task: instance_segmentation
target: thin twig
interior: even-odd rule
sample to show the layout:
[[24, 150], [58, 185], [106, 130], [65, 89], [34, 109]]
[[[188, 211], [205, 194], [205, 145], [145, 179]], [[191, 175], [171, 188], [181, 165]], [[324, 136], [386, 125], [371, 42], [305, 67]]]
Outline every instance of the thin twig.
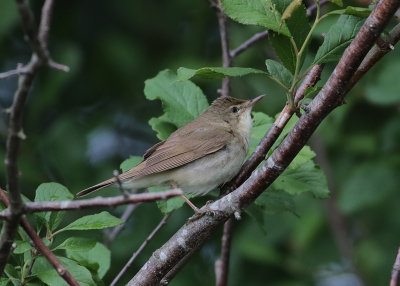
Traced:
[[[97, 197], [90, 199], [72, 201], [74, 200], [39, 202], [27, 202], [24, 207], [22, 213], [29, 213], [51, 211], [79, 210], [84, 209], [104, 207], [110, 207], [120, 205], [144, 202], [151, 202], [159, 200], [166, 200], [173, 197], [180, 196], [184, 193], [179, 189], [177, 189], [149, 193], [131, 194], [127, 197], [122, 196], [108, 197], [107, 198], [101, 197]], [[0, 212], [0, 218], [8, 218], [10, 214], [9, 208]]]
[[126, 222], [133, 212], [141, 203], [137, 203], [135, 204], [131, 204], [127, 206], [121, 218], [124, 222], [124, 223], [117, 226], [112, 229], [111, 231], [105, 232], [105, 245], [107, 246], [111, 245], [110, 244], [116, 237], [125, 226], [125, 224]]
[[349, 81], [376, 40], [400, 5], [399, 0], [381, 0], [364, 24], [353, 41], [345, 51], [341, 59], [325, 85], [319, 93], [308, 106], [307, 111], [301, 117], [279, 146], [259, 169], [253, 173], [242, 185], [233, 192], [208, 205], [208, 209], [216, 211], [214, 216], [206, 215], [188, 222], [179, 230], [159, 249], [153, 254], [142, 268], [130, 281], [127, 285], [155, 285], [182, 259], [195, 248], [209, 238], [218, 228], [222, 224], [236, 212], [248, 207], [283, 172], [308, 141], [311, 135], [327, 115], [331, 113], [334, 109], [342, 104]]
[[224, 227], [223, 235], [221, 241], [221, 257], [215, 262], [216, 284], [218, 286], [224, 286], [228, 285], [228, 277], [230, 261], [230, 257], [232, 237], [234, 220], [235, 219], [231, 218], [225, 222]]
[[[219, 8], [218, 10], [217, 8], [217, 16], [219, 25], [219, 29], [221, 41], [222, 57], [222, 63], [223, 67], [231, 67], [232, 65], [232, 58], [230, 54], [229, 33], [228, 34], [227, 23], [227, 17], [223, 11], [221, 7], [221, 3], [220, 0], [217, 1]], [[230, 77], [224, 77], [222, 80], [222, 87], [220, 92], [222, 96], [228, 96], [230, 93], [231, 88]]]
[[116, 284], [122, 276], [131, 265], [136, 258], [143, 250], [156, 233], [165, 225], [168, 218], [169, 218], [170, 214], [168, 214], [164, 216], [160, 222], [154, 229], [141, 245], [138, 249], [132, 256], [127, 263], [115, 278], [110, 285], [111, 286], [115, 286]]
[[398, 280], [400, 269], [400, 246], [398, 249], [398, 252], [393, 266], [390, 283], [390, 286], [398, 286]]
[[[26, 218], [23, 215], [20, 220], [20, 224], [24, 230], [34, 243], [34, 246], [37, 250], [40, 253], [47, 259], [57, 272], [69, 285], [79, 286], [79, 284], [66, 268], [51, 251], [44, 243], [30, 224]], [[7, 196], [0, 187], [0, 199], [6, 207], [9, 206], [9, 201]]]
[[[312, 15], [312, 13], [316, 10], [317, 6], [317, 3], [315, 3], [313, 4], [307, 8], [306, 14], [308, 17]], [[329, 2], [328, 0], [322, 0], [318, 2], [320, 7], [325, 4]]]
[[265, 30], [265, 31], [258, 33], [255, 34], [250, 38], [244, 42], [236, 48], [230, 51], [230, 54], [231, 58], [234, 58], [246, 50], [258, 41], [267, 37], [269, 32], [269, 30]]

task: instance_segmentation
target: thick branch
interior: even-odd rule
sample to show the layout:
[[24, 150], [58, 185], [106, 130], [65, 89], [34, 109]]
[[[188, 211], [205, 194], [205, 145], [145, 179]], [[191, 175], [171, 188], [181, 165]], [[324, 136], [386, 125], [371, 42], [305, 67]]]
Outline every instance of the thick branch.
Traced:
[[[74, 201], [72, 200], [60, 201], [38, 202], [29, 202], [24, 205], [23, 213], [29, 213], [51, 211], [79, 210], [92, 208], [107, 207], [144, 202], [151, 202], [159, 200], [166, 200], [173, 197], [181, 196], [184, 193], [179, 189], [170, 190], [151, 193], [131, 194], [127, 196], [103, 197], [98, 197], [90, 199], [78, 200]], [[11, 212], [7, 209], [0, 213], [0, 218], [8, 218]]]
[[[65, 266], [64, 266], [44, 243], [29, 223], [25, 217], [22, 217], [20, 221], [21, 226], [31, 239], [33, 240], [34, 246], [38, 251], [40, 253], [47, 259], [57, 272], [69, 285], [79, 286], [79, 283], [75, 279], [68, 271]], [[2, 189], [0, 189], [0, 199], [6, 207], [10, 204], [6, 195]]]
[[371, 47], [399, 6], [400, 2], [396, 0], [382, 0], [368, 18], [356, 37], [344, 53], [335, 70], [321, 91], [310, 104], [307, 112], [303, 114], [292, 130], [261, 168], [253, 173], [240, 187], [233, 192], [209, 205], [210, 210], [215, 210], [215, 216], [205, 215], [186, 224], [160, 248], [152, 256], [131, 281], [127, 285], [155, 285], [192, 249], [201, 244], [224, 222], [232, 215], [246, 207], [254, 201], [285, 169], [304, 146], [321, 121], [335, 108], [343, 102], [344, 94], [347, 89], [347, 85]]

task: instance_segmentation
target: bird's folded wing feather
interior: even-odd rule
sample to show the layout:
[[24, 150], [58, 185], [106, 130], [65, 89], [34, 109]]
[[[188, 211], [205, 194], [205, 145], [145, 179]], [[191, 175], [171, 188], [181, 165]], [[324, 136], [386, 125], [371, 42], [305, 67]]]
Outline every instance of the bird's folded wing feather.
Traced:
[[165, 171], [173, 169], [182, 166], [207, 155], [218, 151], [226, 146], [233, 136], [231, 133], [213, 129], [204, 128], [200, 128], [188, 134], [175, 136], [172, 135], [165, 141], [161, 142], [149, 149], [146, 153], [145, 159], [139, 165], [120, 175], [120, 180], [127, 180]]

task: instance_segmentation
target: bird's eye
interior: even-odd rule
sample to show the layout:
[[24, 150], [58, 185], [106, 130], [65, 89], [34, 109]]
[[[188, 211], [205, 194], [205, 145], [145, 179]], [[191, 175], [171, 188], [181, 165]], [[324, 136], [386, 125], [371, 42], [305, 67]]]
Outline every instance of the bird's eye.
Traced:
[[237, 113], [238, 111], [238, 107], [234, 106], [231, 108], [231, 112], [233, 113]]

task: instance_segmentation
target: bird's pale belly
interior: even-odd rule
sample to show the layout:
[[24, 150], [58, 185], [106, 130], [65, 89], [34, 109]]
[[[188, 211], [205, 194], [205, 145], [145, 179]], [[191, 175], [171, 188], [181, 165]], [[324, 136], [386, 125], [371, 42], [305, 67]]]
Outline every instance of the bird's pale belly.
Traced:
[[239, 170], [247, 154], [247, 147], [230, 144], [225, 148], [204, 157], [196, 160], [184, 166], [178, 168], [163, 172], [150, 175], [134, 180], [123, 182], [124, 186], [132, 188], [144, 188], [154, 186], [168, 185], [172, 182], [182, 189], [184, 193], [195, 195], [203, 195], [231, 179]]

